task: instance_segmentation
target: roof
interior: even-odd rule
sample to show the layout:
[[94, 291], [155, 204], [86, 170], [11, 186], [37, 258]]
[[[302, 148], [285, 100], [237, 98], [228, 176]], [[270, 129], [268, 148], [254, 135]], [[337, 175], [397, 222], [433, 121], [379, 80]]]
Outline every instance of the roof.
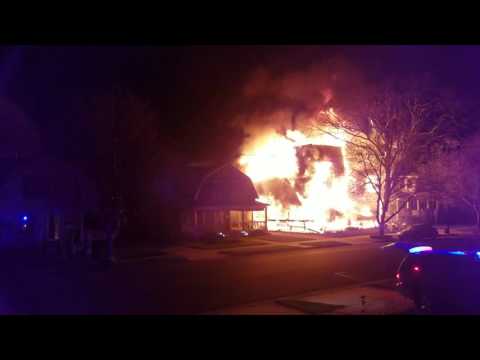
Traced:
[[18, 154], [21, 156], [32, 156], [38, 154], [42, 147], [41, 144], [40, 131], [33, 121], [26, 114], [20, 107], [7, 98], [0, 96], [0, 156], [5, 157], [14, 157]]
[[0, 187], [15, 170], [18, 165], [18, 161], [14, 158], [8, 157], [4, 157], [0, 158]]
[[398, 193], [397, 198], [405, 200], [410, 198], [414, 199], [425, 200], [434, 200], [440, 198], [440, 194], [436, 192], [432, 191], [432, 192], [425, 191], [405, 192], [407, 191]]
[[22, 159], [18, 160], [10, 159], [0, 159], [0, 165], [2, 165], [0, 172], [0, 187], [10, 181], [20, 181], [20, 185], [27, 200], [40, 199], [49, 203], [53, 206], [74, 208], [75, 207], [92, 207], [96, 205], [97, 201], [95, 184], [76, 168], [65, 162], [48, 157], [39, 157], [34, 159]]
[[257, 201], [258, 195], [254, 186], [250, 178], [234, 166], [230, 164], [219, 165], [205, 164], [191, 164], [177, 169], [171, 181], [175, 180], [175, 199], [177, 205], [190, 207], [217, 208], [230, 208], [259, 210], [264, 209], [266, 205]]

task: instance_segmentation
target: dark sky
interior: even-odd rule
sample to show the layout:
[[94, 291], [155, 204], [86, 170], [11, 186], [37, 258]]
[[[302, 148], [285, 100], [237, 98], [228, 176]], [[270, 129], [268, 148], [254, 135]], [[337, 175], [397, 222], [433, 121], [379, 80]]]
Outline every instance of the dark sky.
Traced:
[[268, 46], [120, 47], [107, 46], [97, 47], [38, 47], [5, 47], [0, 50], [0, 90], [2, 94], [18, 104], [41, 129], [45, 135], [57, 140], [53, 146], [56, 151], [63, 150], [73, 156], [83, 156], [91, 146], [87, 138], [88, 131], [77, 117], [78, 107], [86, 97], [107, 92], [114, 87], [128, 88], [134, 93], [148, 97], [162, 115], [162, 127], [182, 141], [196, 136], [186, 134], [194, 128], [198, 138], [215, 137], [221, 132], [221, 123], [228, 114], [228, 106], [238, 95], [248, 75], [261, 65], [277, 74], [300, 71], [316, 63], [340, 56], [361, 72], [365, 78], [372, 81], [389, 76], [402, 76], [413, 74], [430, 73], [439, 84], [453, 89], [463, 96], [480, 96], [480, 46]]

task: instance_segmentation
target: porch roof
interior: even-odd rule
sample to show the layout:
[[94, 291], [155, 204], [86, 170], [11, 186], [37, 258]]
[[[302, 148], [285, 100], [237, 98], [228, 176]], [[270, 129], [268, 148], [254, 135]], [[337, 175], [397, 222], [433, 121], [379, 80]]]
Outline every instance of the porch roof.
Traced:
[[257, 201], [253, 203], [239, 204], [229, 204], [203, 205], [201, 204], [193, 205], [190, 209], [199, 210], [227, 210], [250, 211], [263, 211], [269, 204], [262, 203]]

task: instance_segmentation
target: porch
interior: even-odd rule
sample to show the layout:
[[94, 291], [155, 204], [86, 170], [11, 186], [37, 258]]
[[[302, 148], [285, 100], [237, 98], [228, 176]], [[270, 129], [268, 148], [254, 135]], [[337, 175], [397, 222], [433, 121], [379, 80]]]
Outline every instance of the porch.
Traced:
[[218, 232], [245, 231], [250, 232], [256, 230], [268, 231], [267, 208], [266, 204], [258, 203], [241, 207], [237, 206], [211, 206], [195, 207], [184, 211], [181, 222], [182, 232], [193, 234], [199, 234], [211, 232]]

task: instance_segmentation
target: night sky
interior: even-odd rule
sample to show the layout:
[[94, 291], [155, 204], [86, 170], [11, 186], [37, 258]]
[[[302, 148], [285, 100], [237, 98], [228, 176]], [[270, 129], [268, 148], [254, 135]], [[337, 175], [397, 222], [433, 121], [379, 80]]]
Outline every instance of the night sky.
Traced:
[[[461, 98], [476, 99], [480, 94], [480, 46], [203, 46], [185, 47], [97, 46], [69, 47], [26, 46], [22, 47], [3, 47], [0, 52], [0, 94], [18, 105], [39, 128], [52, 150], [68, 158], [87, 158], [93, 155], [91, 135], [80, 115], [83, 102], [90, 97], [110, 92], [114, 88], [124, 88], [149, 99], [161, 115], [160, 128], [173, 141], [190, 145], [195, 154], [208, 139], [214, 148], [202, 152], [201, 156], [209, 157], [209, 152], [218, 152], [218, 147], [228, 146], [229, 138], [225, 125], [239, 112], [249, 110], [241, 107], [242, 90], [252, 73], [259, 68], [265, 68], [274, 76], [282, 76], [291, 72], [301, 72], [316, 64], [341, 59], [340, 73], [345, 63], [362, 77], [362, 81], [376, 81], [391, 76], [430, 74], [439, 86], [451, 88]], [[352, 84], [352, 91], [357, 91], [359, 84]], [[350, 87], [347, 81], [342, 90]]]

